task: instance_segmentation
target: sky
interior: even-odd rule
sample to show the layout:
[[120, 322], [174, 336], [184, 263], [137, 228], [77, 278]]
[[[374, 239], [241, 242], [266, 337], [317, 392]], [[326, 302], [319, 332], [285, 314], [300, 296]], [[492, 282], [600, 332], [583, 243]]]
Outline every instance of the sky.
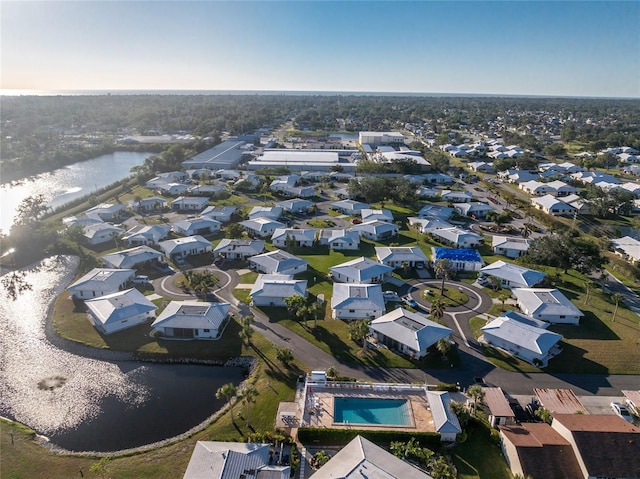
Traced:
[[640, 1], [635, 1], [425, 1], [399, 2], [371, 1], [233, 1], [160, 2], [152, 1], [4, 1], [0, 2], [0, 87], [5, 90], [246, 90], [438, 93], [611, 97], [640, 98]]

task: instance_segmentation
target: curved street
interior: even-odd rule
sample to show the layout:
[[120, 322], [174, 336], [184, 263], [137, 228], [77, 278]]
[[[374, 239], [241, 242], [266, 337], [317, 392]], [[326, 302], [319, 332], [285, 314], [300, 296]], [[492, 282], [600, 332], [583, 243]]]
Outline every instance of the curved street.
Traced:
[[[475, 383], [477, 378], [483, 378], [487, 384], [498, 386], [513, 395], [531, 395], [534, 388], [572, 388], [577, 395], [591, 395], [620, 396], [623, 389], [640, 390], [640, 375], [623, 375], [524, 373], [511, 372], [498, 368], [486, 359], [472, 333], [469, 324], [469, 319], [485, 312], [491, 307], [491, 298], [485, 293], [467, 284], [448, 281], [447, 284], [463, 289], [469, 296], [469, 303], [445, 311], [445, 322], [453, 330], [461, 361], [461, 367], [449, 369], [429, 369], [391, 368], [364, 366], [340, 361], [308, 341], [302, 338], [257, 310], [241, 303], [233, 295], [233, 291], [240, 281], [238, 274], [233, 270], [211, 266], [198, 269], [209, 269], [221, 279], [221, 285], [213, 293], [221, 300], [231, 304], [233, 312], [241, 316], [251, 314], [255, 319], [254, 328], [277, 346], [290, 348], [296, 358], [302, 358], [306, 366], [313, 370], [325, 370], [334, 365], [341, 375], [379, 382], [426, 382], [430, 384], [445, 383], [459, 384], [463, 389]], [[168, 299], [182, 300], [196, 296], [185, 293], [174, 285], [174, 276], [165, 277], [152, 281], [157, 293]], [[409, 294], [424, 307], [429, 304], [420, 297], [420, 284], [441, 285], [439, 280], [414, 280], [401, 288], [401, 294]]]

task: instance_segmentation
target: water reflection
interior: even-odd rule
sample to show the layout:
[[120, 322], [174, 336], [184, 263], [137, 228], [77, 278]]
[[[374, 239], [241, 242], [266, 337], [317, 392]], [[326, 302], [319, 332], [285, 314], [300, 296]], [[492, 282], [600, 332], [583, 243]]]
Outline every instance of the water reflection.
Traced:
[[167, 438], [184, 432], [200, 423], [222, 404], [215, 399], [215, 390], [227, 381], [240, 382], [243, 371], [239, 368], [150, 364], [129, 361], [111, 362], [86, 358], [58, 349], [46, 339], [45, 324], [48, 307], [71, 280], [76, 269], [76, 259], [65, 257], [44, 260], [39, 266], [28, 271], [25, 278], [33, 289], [21, 291], [14, 301], [3, 299], [0, 303], [0, 377], [0, 414], [26, 424], [40, 433], [50, 436], [57, 445], [73, 450], [115, 450], [138, 446]]

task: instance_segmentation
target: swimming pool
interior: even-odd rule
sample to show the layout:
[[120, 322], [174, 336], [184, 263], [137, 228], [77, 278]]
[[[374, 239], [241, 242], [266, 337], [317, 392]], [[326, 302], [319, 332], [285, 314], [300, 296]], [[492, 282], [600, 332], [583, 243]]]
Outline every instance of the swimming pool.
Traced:
[[409, 404], [409, 400], [404, 399], [363, 398], [344, 397], [334, 397], [334, 423], [341, 423], [371, 425], [412, 426]]

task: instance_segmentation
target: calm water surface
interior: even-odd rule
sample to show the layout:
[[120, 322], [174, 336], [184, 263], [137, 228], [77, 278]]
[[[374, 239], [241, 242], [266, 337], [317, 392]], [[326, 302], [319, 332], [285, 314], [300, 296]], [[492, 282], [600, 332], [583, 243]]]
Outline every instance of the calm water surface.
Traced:
[[85, 358], [56, 348], [46, 339], [45, 326], [48, 307], [70, 282], [76, 270], [75, 260], [64, 256], [45, 260], [27, 273], [26, 279], [34, 289], [22, 293], [15, 301], [9, 300], [0, 286], [0, 363], [0, 414], [26, 424], [51, 439], [53, 443], [70, 450], [113, 451], [147, 444], [180, 434], [199, 424], [221, 407], [222, 402], [215, 399], [215, 391], [226, 382], [239, 383], [243, 378], [243, 370], [239, 368], [141, 363], [132, 361], [110, 362]]
[[104, 155], [30, 178], [14, 184], [7, 184], [0, 187], [0, 230], [7, 233], [12, 225], [17, 207], [25, 197], [34, 195], [43, 194], [49, 205], [55, 208], [129, 176], [131, 167], [143, 164], [145, 159], [153, 153], [146, 153], [119, 151], [112, 154]]

